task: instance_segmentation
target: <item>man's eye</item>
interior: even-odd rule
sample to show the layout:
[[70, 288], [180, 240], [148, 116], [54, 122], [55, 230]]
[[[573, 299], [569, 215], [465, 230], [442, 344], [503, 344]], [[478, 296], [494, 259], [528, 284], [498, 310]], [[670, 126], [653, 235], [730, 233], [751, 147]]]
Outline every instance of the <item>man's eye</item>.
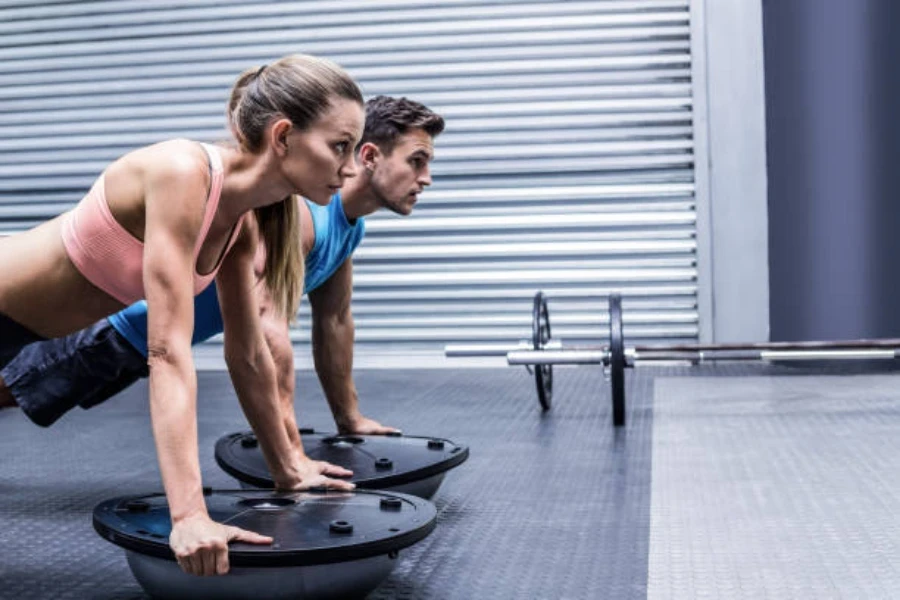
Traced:
[[336, 150], [341, 154], [344, 154], [349, 146], [347, 142], [340, 142], [335, 145]]

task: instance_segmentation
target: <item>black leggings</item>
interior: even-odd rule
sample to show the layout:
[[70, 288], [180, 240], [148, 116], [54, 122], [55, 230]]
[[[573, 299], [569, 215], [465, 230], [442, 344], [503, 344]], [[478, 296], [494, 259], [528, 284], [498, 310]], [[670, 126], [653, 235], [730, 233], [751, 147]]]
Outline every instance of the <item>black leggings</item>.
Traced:
[[20, 352], [22, 348], [31, 343], [44, 340], [45, 338], [31, 331], [0, 312], [0, 368], [4, 367], [11, 360]]

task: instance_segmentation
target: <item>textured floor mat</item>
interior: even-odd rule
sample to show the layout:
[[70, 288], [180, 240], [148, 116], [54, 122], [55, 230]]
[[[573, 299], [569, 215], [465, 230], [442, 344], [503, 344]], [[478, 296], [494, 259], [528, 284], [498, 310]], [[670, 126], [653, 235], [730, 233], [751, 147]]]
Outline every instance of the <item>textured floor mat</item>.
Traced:
[[[897, 404], [887, 395], [858, 394], [860, 399], [825, 411], [803, 398], [817, 390], [849, 389], [856, 378], [772, 377], [806, 372], [794, 369], [724, 365], [713, 368], [644, 368], [628, 374], [628, 425], [616, 431], [610, 424], [608, 386], [597, 367], [557, 368], [553, 411], [542, 416], [531, 379], [522, 369], [403, 371], [360, 371], [356, 377], [363, 409], [369, 415], [413, 435], [439, 435], [470, 446], [471, 459], [448, 475], [436, 498], [439, 525], [430, 537], [401, 553], [397, 568], [369, 599], [567, 599], [638, 598], [653, 597], [734, 597], [745, 587], [760, 592], [760, 578], [771, 577], [768, 597], [789, 596], [800, 583], [815, 596], [880, 597], [896, 573], [897, 530], [885, 515], [897, 509], [897, 439]], [[120, 550], [96, 536], [90, 522], [92, 507], [111, 496], [161, 490], [149, 422], [145, 384], [140, 384], [98, 408], [73, 412], [51, 429], [36, 428], [15, 410], [0, 411], [0, 549], [0, 598], [144, 599]], [[204, 372], [199, 374], [201, 466], [205, 484], [224, 489], [237, 485], [214, 464], [213, 444], [221, 435], [246, 428], [226, 373]], [[331, 431], [334, 427], [314, 375], [304, 371], [298, 378], [298, 421], [303, 425]], [[657, 396], [663, 424], [654, 429], [654, 377], [667, 377]], [[814, 511], [793, 527], [780, 526], [799, 508]], [[784, 536], [778, 560], [764, 554], [774, 536]], [[883, 557], [864, 566], [858, 559], [865, 547]], [[786, 581], [782, 575], [813, 565], [819, 570]], [[800, 485], [798, 500], [777, 486]], [[726, 519], [740, 515], [742, 527], [732, 527]], [[837, 541], [850, 544], [851, 554], [842, 553]], [[695, 379], [691, 374], [739, 378]], [[707, 392], [716, 395], [717, 402], [701, 400]], [[775, 482], [757, 485], [767, 473]], [[816, 520], [833, 529], [815, 530]], [[808, 554], [793, 554], [796, 547], [807, 548]], [[822, 556], [818, 566], [808, 555]]]
[[856, 376], [657, 379], [655, 383], [649, 598], [892, 598], [900, 592], [900, 381], [896, 376]]
[[[564, 598], [643, 597], [646, 584], [650, 467], [649, 412], [633, 401], [629, 429], [613, 432], [598, 369], [559, 369], [554, 412], [542, 416], [535, 397], [533, 381], [521, 368], [492, 370], [364, 371], [356, 374], [362, 407], [369, 415], [413, 435], [439, 435], [470, 446], [470, 460], [448, 475], [434, 500], [439, 510], [438, 527], [430, 537], [402, 553], [396, 571], [369, 598]], [[17, 410], [0, 411], [0, 451], [4, 457], [0, 480], [0, 584], [0, 598], [144, 598], [131, 576], [122, 552], [93, 533], [90, 518], [94, 505], [111, 496], [157, 491], [161, 489], [149, 424], [145, 384], [139, 384], [106, 404], [88, 411], [76, 410], [50, 429], [35, 428]], [[237, 487], [213, 462], [213, 444], [222, 434], [246, 428], [226, 374], [206, 372], [199, 375], [201, 465], [206, 486]], [[313, 374], [303, 372], [298, 379], [298, 419], [303, 425], [333, 431], [333, 424]], [[632, 398], [650, 398], [650, 378], [632, 379]]]

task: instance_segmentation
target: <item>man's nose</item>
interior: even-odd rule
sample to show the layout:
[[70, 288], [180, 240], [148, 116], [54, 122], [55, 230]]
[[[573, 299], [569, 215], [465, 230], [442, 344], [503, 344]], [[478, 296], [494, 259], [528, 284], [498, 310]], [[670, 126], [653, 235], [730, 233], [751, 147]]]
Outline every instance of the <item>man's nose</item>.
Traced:
[[428, 186], [432, 184], [432, 179], [431, 175], [430, 168], [426, 167], [421, 175], [418, 180], [419, 180], [420, 184], [424, 186]]

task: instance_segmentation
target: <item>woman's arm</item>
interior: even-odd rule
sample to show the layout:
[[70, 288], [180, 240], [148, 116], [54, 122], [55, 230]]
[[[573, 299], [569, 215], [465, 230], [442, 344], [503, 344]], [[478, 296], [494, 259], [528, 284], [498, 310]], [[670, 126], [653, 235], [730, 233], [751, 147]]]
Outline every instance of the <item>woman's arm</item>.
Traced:
[[278, 389], [276, 365], [264, 334], [256, 288], [265, 284], [258, 281], [253, 271], [253, 261], [259, 242], [259, 233], [249, 214], [237, 242], [223, 263], [217, 277], [217, 287], [224, 324], [225, 357], [241, 406], [260, 443], [260, 447], [277, 487], [281, 489], [303, 489], [314, 486], [324, 486], [336, 489], [349, 490], [355, 486], [349, 482], [330, 479], [324, 475], [347, 476], [353, 474], [345, 469], [310, 459], [304, 453], [299, 438], [292, 439], [285, 427], [285, 416]]
[[295, 374], [293, 349], [288, 321], [282, 317], [278, 315], [276, 311], [267, 309], [269, 295], [263, 291], [264, 286], [258, 286], [261, 306], [261, 321], [266, 342], [274, 361], [277, 374], [277, 383], [282, 415], [283, 425], [287, 434], [293, 445], [302, 447], [302, 440], [296, 421], [296, 413], [294, 404], [295, 388]]
[[272, 539], [216, 523], [209, 518], [203, 497], [198, 451], [196, 401], [196, 378], [192, 358], [194, 244], [202, 224], [204, 200], [207, 193], [206, 166], [186, 150], [147, 168], [145, 184], [144, 285], [148, 308], [148, 355], [151, 420], [160, 468], [172, 519], [170, 545], [182, 570], [197, 575], [211, 575], [228, 571], [227, 541], [239, 538], [245, 541], [267, 543]]

